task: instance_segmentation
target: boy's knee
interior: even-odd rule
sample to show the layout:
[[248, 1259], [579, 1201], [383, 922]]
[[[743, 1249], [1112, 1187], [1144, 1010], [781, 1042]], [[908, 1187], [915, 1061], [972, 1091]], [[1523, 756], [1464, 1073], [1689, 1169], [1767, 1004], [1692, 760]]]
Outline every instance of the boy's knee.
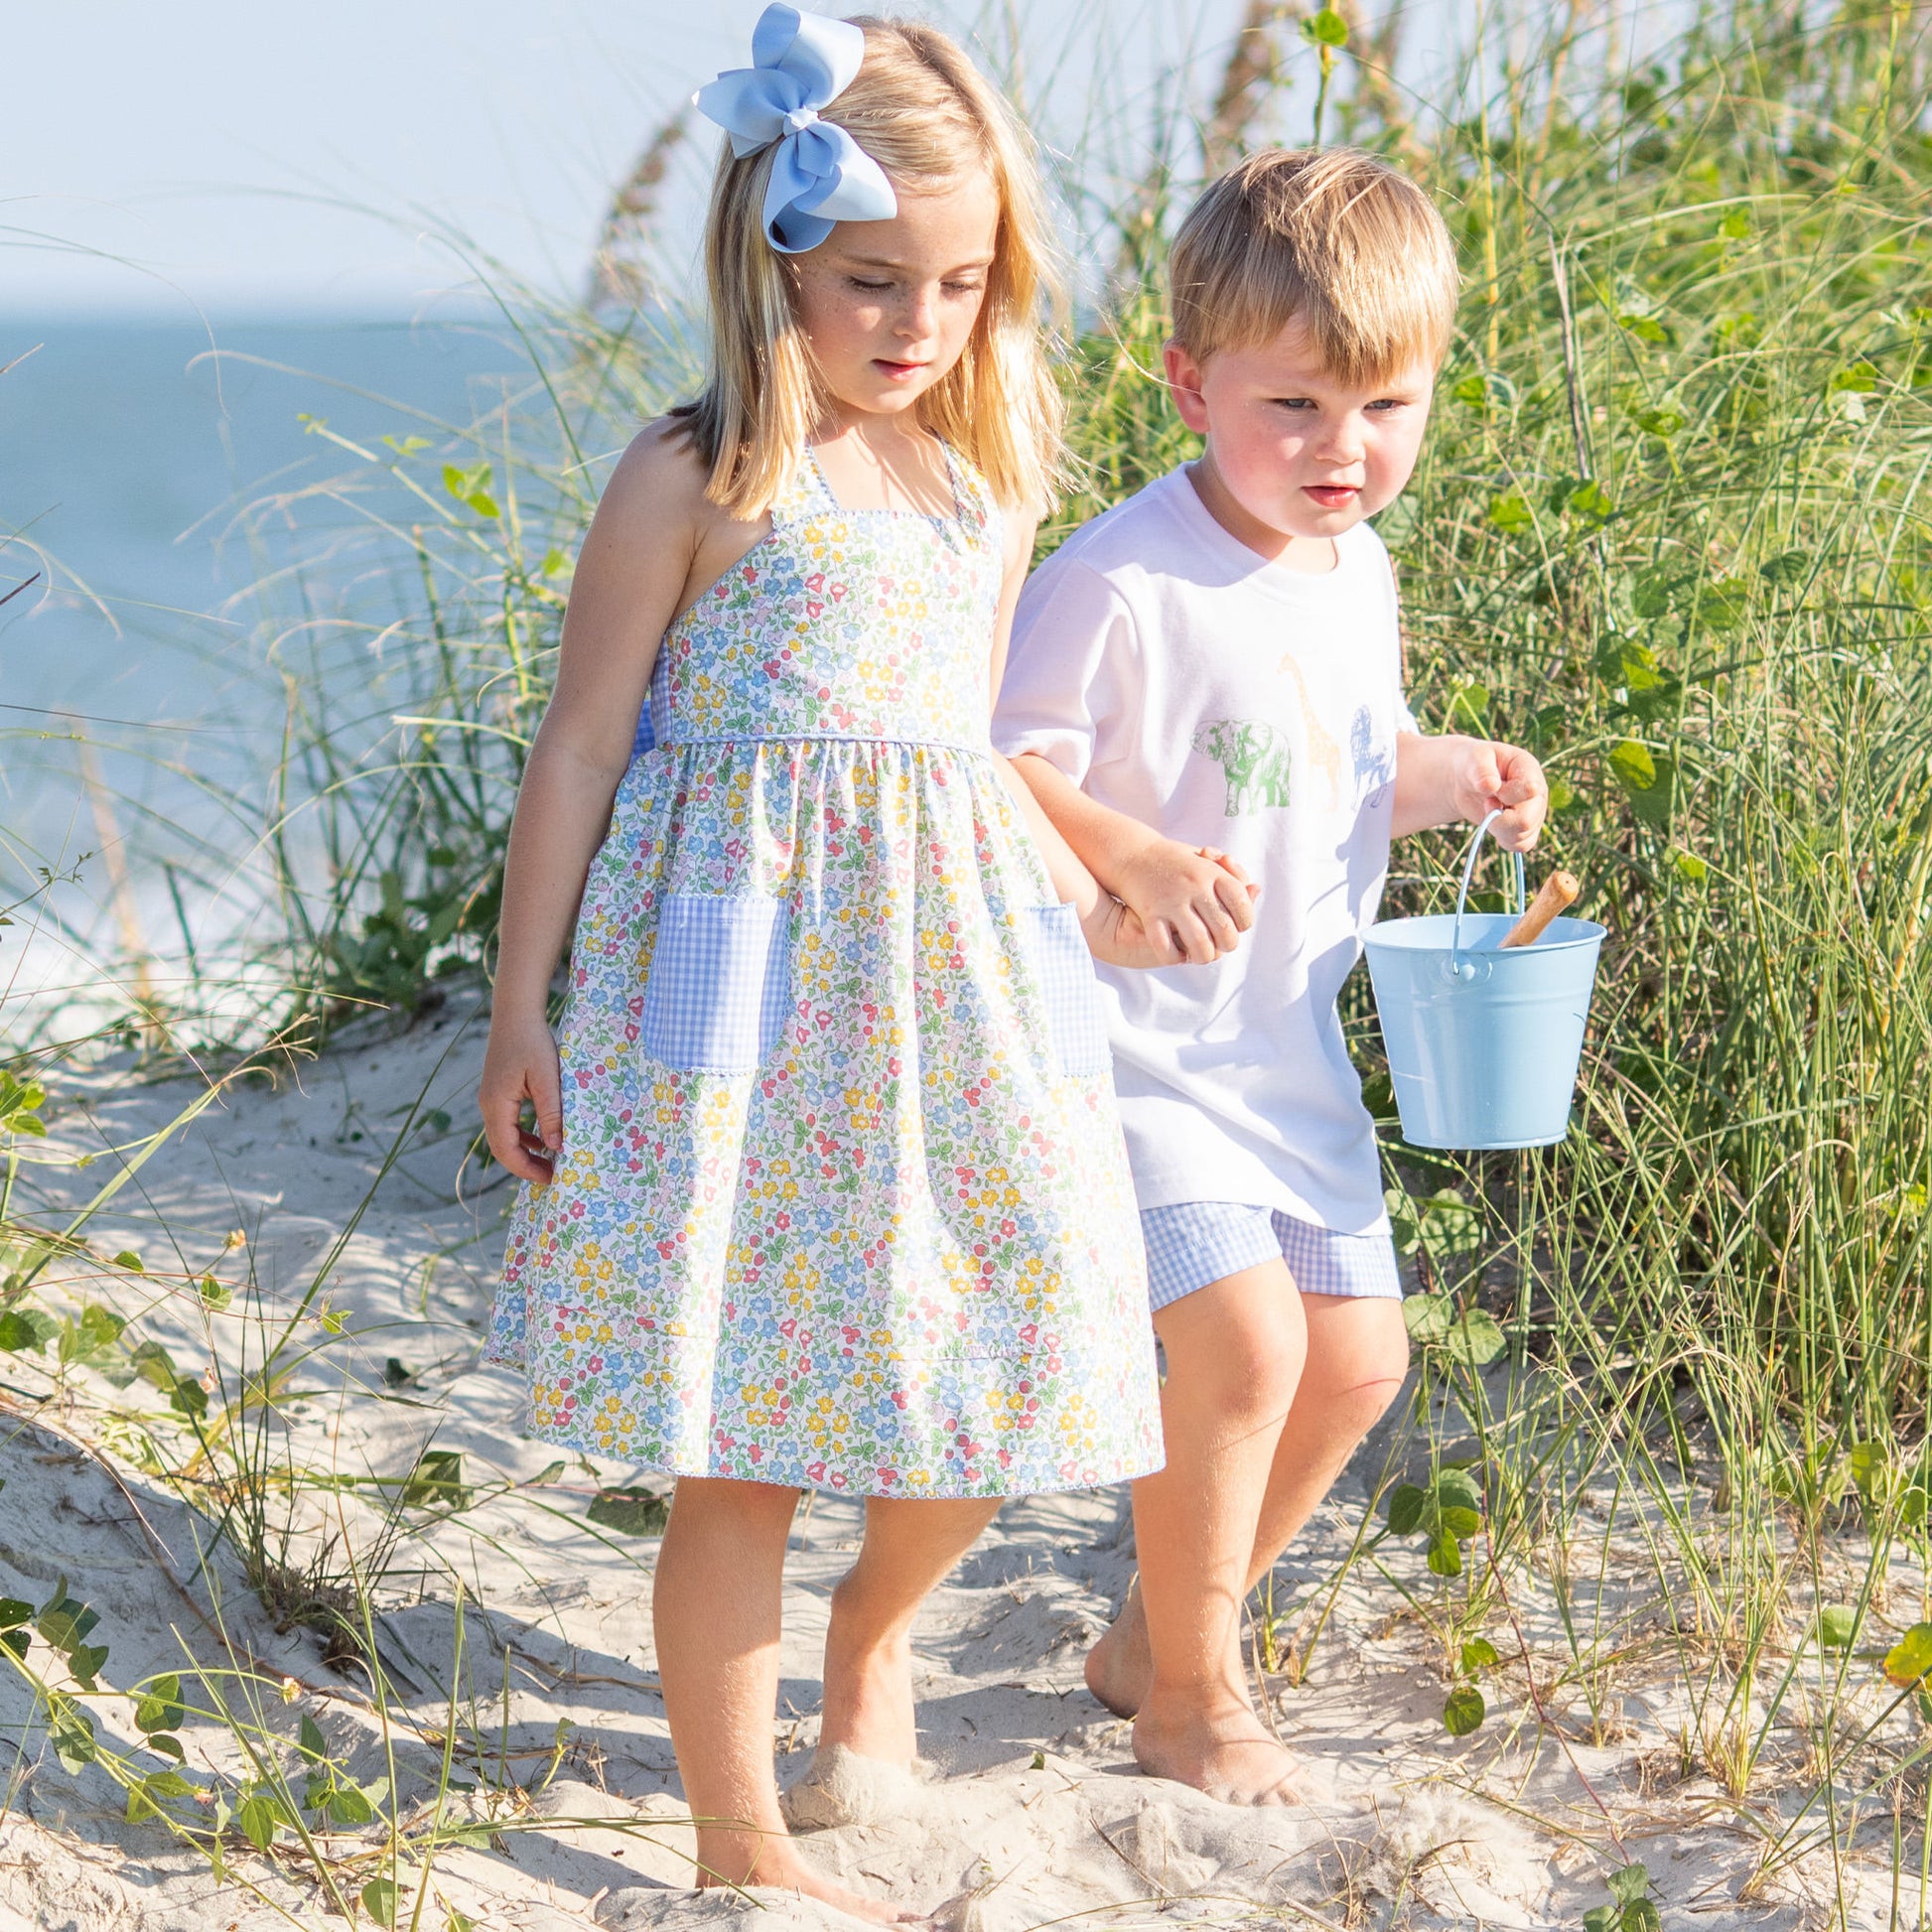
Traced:
[[1288, 1311], [1259, 1307], [1241, 1310], [1190, 1351], [1180, 1367], [1195, 1399], [1206, 1400], [1220, 1416], [1259, 1425], [1285, 1417], [1297, 1396], [1306, 1361], [1306, 1330]]
[[1398, 1303], [1377, 1304], [1373, 1316], [1362, 1311], [1363, 1319], [1353, 1320], [1340, 1333], [1319, 1323], [1311, 1343], [1309, 1363], [1304, 1382], [1304, 1399], [1320, 1405], [1337, 1435], [1363, 1436], [1387, 1411], [1404, 1386], [1410, 1366], [1409, 1340]]

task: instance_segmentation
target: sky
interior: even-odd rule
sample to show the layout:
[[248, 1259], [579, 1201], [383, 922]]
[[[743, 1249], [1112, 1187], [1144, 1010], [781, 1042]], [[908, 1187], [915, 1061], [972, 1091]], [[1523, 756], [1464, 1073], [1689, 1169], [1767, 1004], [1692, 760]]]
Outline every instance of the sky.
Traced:
[[[745, 64], [759, 0], [57, 0], [7, 9], [4, 39], [8, 82], [0, 126], [0, 311], [46, 313], [404, 312], [464, 280], [464, 267], [435, 231], [454, 224], [519, 276], [555, 290], [578, 285], [610, 190], [665, 115], [718, 68]], [[1113, 71], [1155, 70], [1185, 35], [1225, 41], [1240, 18], [1239, 0], [913, 0], [953, 24], [1018, 16], [1045, 60], [1088, 48]]]

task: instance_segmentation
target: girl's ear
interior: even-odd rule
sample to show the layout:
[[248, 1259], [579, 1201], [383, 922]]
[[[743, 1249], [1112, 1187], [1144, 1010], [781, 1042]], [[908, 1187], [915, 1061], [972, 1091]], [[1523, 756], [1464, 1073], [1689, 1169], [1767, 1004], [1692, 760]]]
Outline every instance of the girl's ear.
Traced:
[[1201, 366], [1189, 350], [1172, 340], [1165, 345], [1163, 353], [1167, 382], [1177, 411], [1186, 427], [1197, 434], [1206, 435], [1208, 427], [1207, 410], [1201, 388], [1203, 377]]

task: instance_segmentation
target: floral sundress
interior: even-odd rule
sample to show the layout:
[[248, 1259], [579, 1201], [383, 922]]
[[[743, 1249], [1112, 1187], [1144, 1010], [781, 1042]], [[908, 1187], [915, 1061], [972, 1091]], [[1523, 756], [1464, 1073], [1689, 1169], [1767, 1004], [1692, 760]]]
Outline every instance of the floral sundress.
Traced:
[[773, 529], [667, 631], [653, 675], [648, 718], [582, 897], [561, 1031], [564, 1145], [551, 1182], [524, 1188], [514, 1209], [487, 1354], [528, 1371], [533, 1436], [673, 1474], [751, 1479], [868, 1495], [996, 1496], [1117, 1482], [1161, 1466], [1157, 1380], [1138, 1218], [1115, 1108], [1103, 1011], [1074, 908], [1061, 905], [989, 752], [988, 656], [1003, 573], [999, 515], [984, 481], [952, 452], [953, 516], [841, 509], [810, 452], [772, 512]]

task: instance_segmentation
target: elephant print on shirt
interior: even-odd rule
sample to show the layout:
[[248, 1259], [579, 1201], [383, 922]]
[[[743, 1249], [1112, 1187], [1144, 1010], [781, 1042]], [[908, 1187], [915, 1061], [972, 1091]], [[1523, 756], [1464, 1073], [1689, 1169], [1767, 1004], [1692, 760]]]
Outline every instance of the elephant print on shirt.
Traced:
[[1291, 788], [1291, 749], [1286, 737], [1265, 721], [1227, 719], [1204, 722], [1193, 736], [1192, 749], [1214, 761], [1222, 771], [1227, 787], [1226, 817], [1235, 818], [1289, 805]]

